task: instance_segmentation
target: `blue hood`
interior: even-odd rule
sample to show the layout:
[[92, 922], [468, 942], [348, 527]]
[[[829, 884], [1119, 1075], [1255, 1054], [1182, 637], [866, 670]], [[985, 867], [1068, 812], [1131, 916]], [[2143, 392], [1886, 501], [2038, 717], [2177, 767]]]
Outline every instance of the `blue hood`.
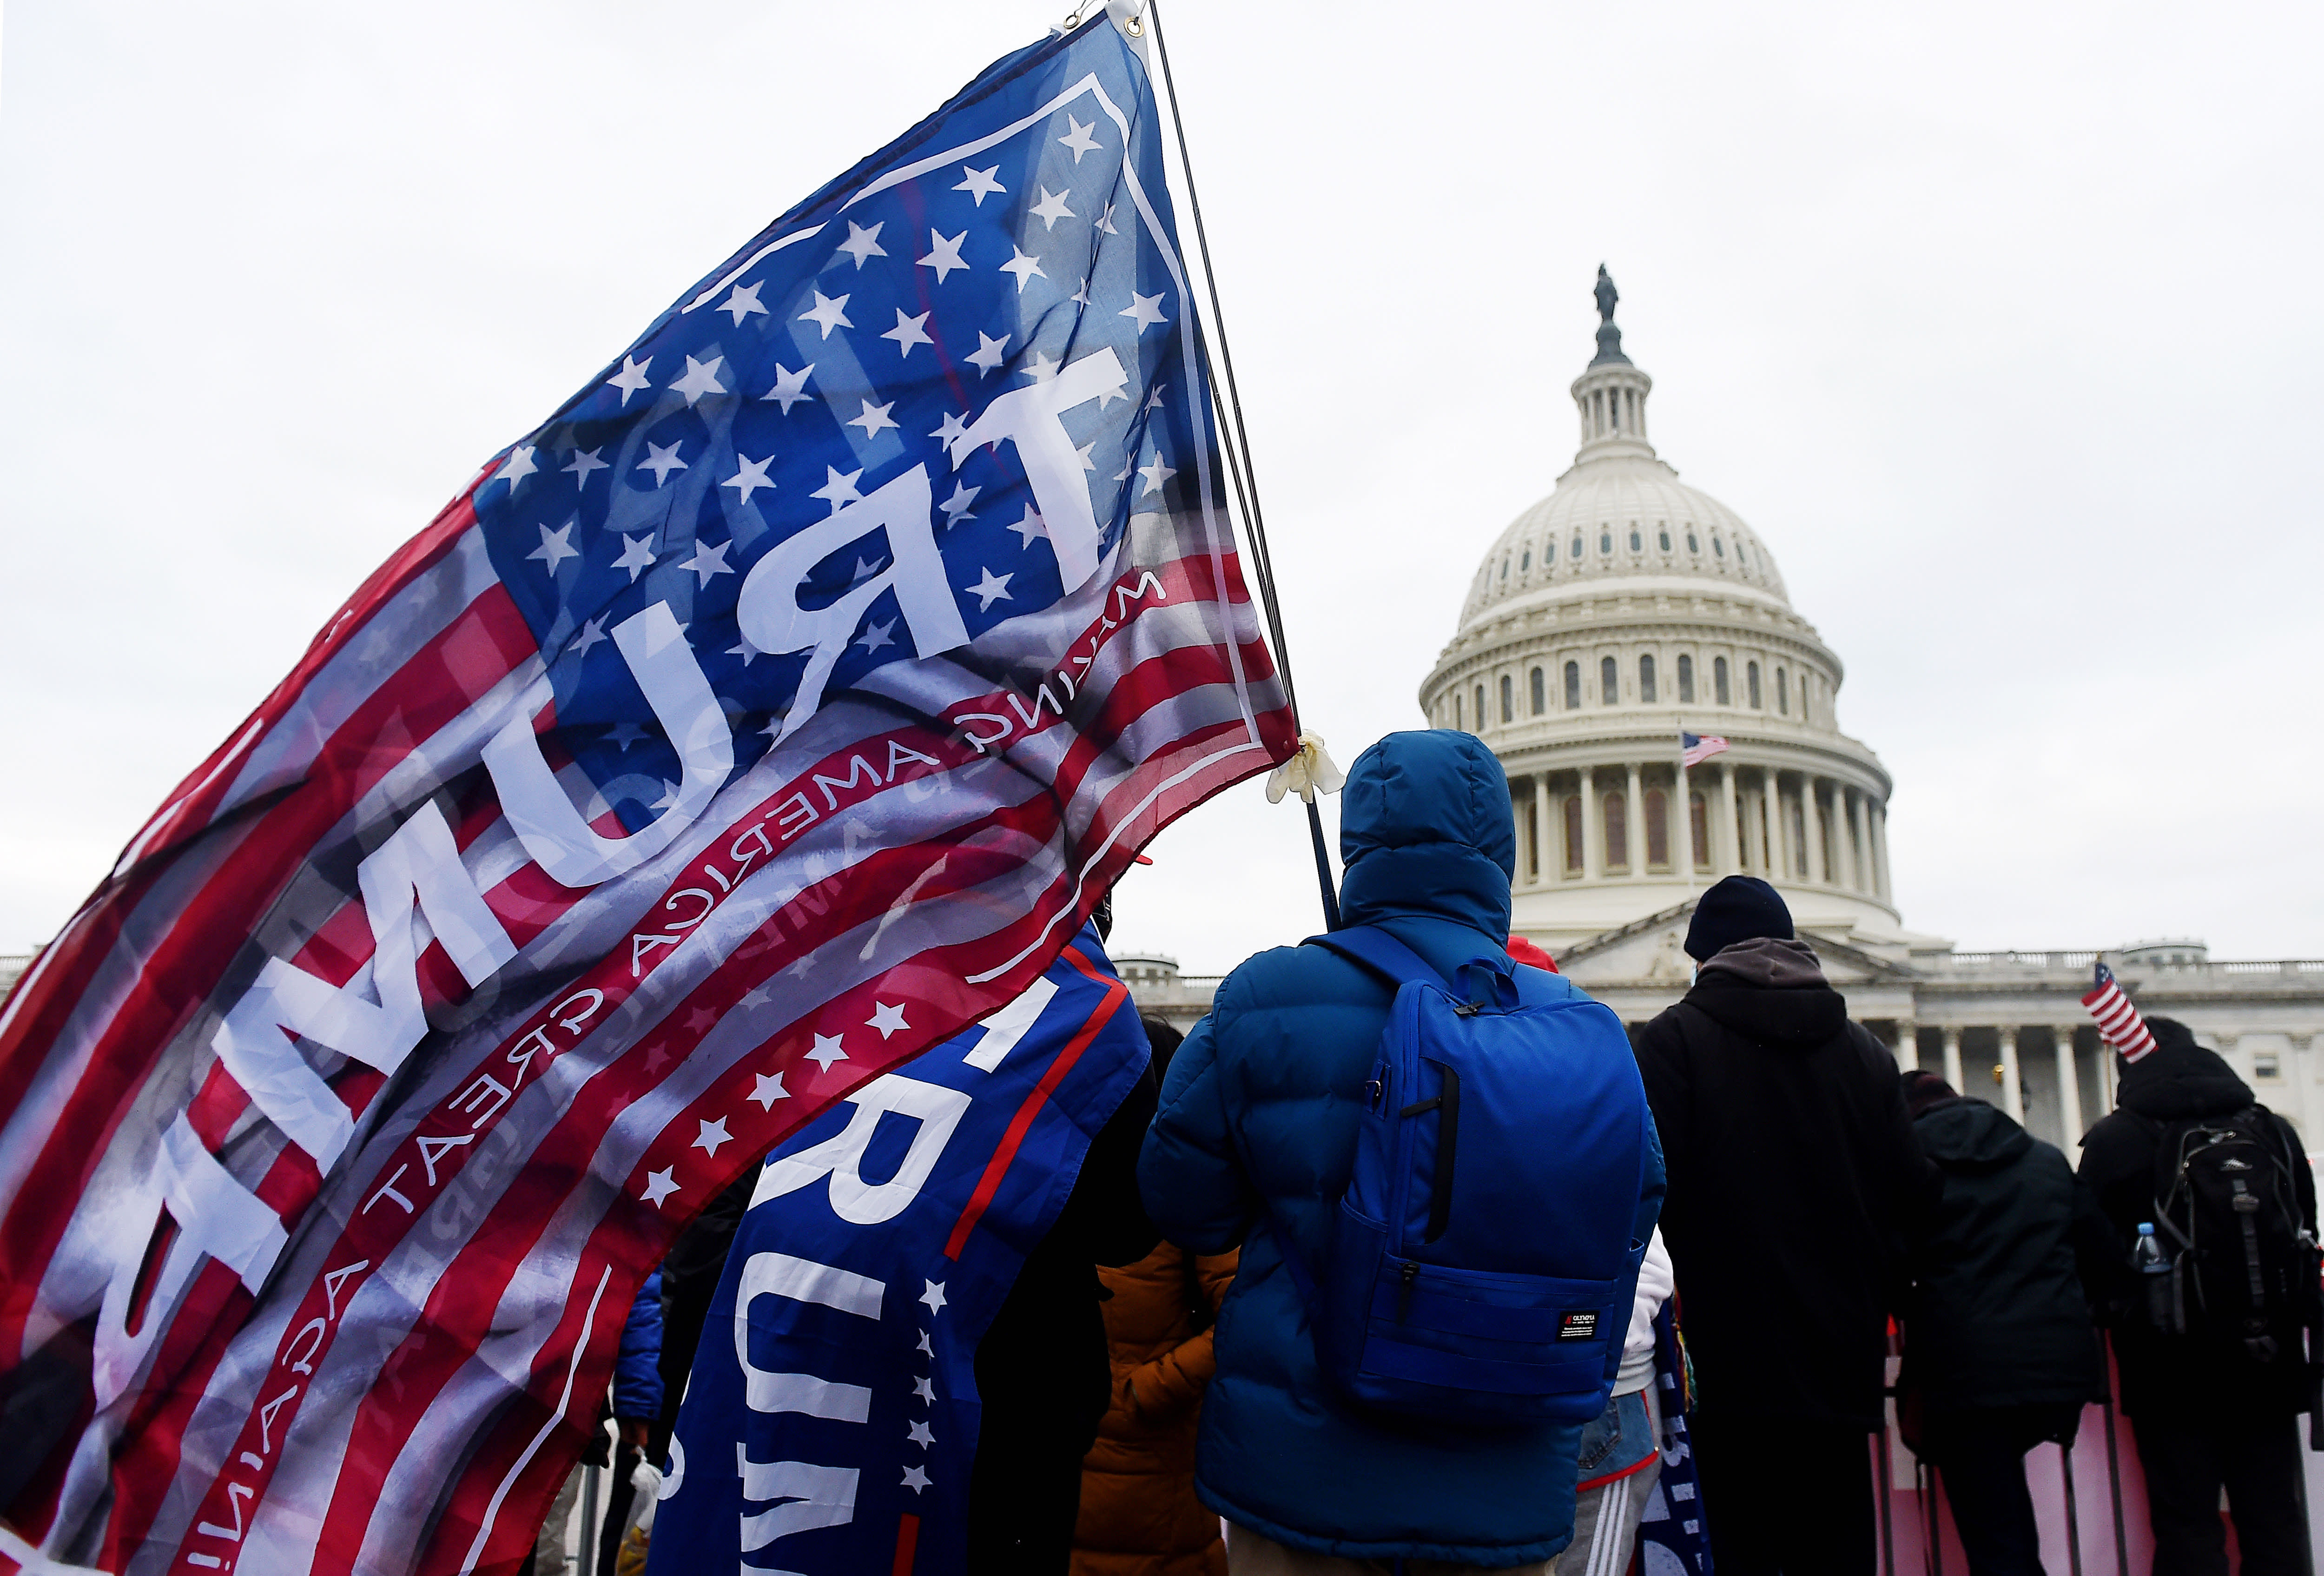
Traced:
[[1404, 916], [1453, 920], [1499, 940], [1508, 935], [1515, 856], [1515, 822], [1506, 773], [1482, 741], [1462, 731], [1433, 730], [1390, 733], [1365, 751], [1348, 773], [1342, 803], [1342, 907], [1345, 922], [1356, 926]]

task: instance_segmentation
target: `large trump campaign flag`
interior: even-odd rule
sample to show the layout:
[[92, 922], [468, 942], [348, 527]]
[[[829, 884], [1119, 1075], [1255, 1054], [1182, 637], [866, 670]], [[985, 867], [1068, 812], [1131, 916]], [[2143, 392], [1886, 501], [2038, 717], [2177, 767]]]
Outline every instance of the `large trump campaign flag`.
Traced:
[[1139, 60], [1103, 15], [994, 64], [943, 109], [752, 238], [473, 482], [336, 614], [288, 679], [170, 798], [23, 981], [0, 1021], [0, 1570], [438, 1572], [513, 1569], [597, 1408], [624, 1308], [680, 1223], [776, 1141], [861, 1084], [1000, 1007], [1036, 981], [1142, 842], [1205, 797], [1292, 752], [1293, 727], [1240, 580], [1222, 495], [1201, 352]]

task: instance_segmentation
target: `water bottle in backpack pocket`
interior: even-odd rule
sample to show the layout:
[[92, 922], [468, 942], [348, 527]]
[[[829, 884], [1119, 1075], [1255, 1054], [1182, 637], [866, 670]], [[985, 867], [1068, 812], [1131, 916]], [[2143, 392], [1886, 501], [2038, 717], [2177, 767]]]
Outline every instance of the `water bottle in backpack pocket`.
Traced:
[[1618, 1362], [1650, 1225], [1637, 1221], [1651, 1150], [1651, 1120], [1628, 1037], [1612, 1011], [1582, 995], [1525, 1001], [1513, 963], [1499, 954], [1476, 958], [1458, 971], [1462, 994], [1394, 937], [1368, 926], [1313, 939], [1397, 987], [1370, 1081], [1350, 1184], [1334, 1211], [1328, 1252], [1312, 1275], [1286, 1232], [1277, 1230], [1287, 1266], [1308, 1304], [1323, 1370], [1351, 1400], [1382, 1412], [1467, 1424], [1587, 1421], [1602, 1412]]
[[2169, 1258], [2170, 1297], [2151, 1299], [2148, 1323], [2160, 1332], [2239, 1343], [2252, 1361], [2270, 1363], [2288, 1349], [2298, 1353], [2301, 1332], [2318, 1313], [2313, 1225], [2303, 1218], [2291, 1152], [2273, 1113], [2256, 1103], [2231, 1114], [2164, 1127], [2157, 1145], [2155, 1233]]

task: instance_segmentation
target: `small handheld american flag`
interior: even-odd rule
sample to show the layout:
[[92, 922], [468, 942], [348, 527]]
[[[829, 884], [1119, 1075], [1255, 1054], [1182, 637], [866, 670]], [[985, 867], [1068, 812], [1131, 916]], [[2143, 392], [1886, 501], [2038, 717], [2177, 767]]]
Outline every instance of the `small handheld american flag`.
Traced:
[[2095, 965], [2094, 988], [2080, 1000], [2096, 1021], [2103, 1039], [2122, 1053], [2126, 1063], [2135, 1063], [2156, 1048], [2156, 1041], [2135, 1006], [2118, 984], [2111, 971], [2101, 962]]
[[1688, 769], [1699, 765], [1710, 758], [1729, 750], [1729, 741], [1721, 736], [1701, 736], [1681, 730], [1682, 763]]

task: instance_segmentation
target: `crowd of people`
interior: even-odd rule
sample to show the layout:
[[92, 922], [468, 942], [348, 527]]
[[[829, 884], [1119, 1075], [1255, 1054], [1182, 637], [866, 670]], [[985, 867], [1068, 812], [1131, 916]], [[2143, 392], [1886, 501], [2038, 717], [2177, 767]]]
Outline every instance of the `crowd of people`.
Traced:
[[[1474, 1569], [1624, 1576], [1646, 1522], [1680, 1523], [1706, 1547], [1691, 1576], [1868, 1576], [1877, 1562], [1870, 1435], [1884, 1425], [1892, 1339], [1903, 1338], [1895, 1414], [1907, 1444], [1936, 1470], [1973, 1576], [2027, 1576], [2043, 1569], [2024, 1457], [2043, 1441], [2070, 1444], [2115, 1371], [2144, 1475], [2156, 1576], [2226, 1576], [2222, 1493], [2248, 1576], [2310, 1572], [2299, 1414], [2316, 1411], [2318, 1299], [2314, 1182], [2296, 1134], [2180, 1023], [2148, 1019], [2153, 1048], [2118, 1064], [2118, 1106], [2083, 1138], [2080, 1167], [2001, 1111], [1896, 1060], [1857, 1023], [1772, 886], [1730, 876], [1697, 901], [1684, 945], [1697, 970], [1686, 996], [1632, 1037], [1509, 929], [1515, 829], [1501, 766], [1471, 734], [1434, 730], [1384, 738], [1349, 771], [1342, 818], [1343, 929], [1247, 960], [1185, 1041], [1153, 1021], [1154, 1068], [1091, 1147], [1066, 1207], [977, 1350], [982, 1414], [967, 1568], [1014, 1576], [1428, 1576]], [[698, 1221], [664, 1269], [669, 1325], [649, 1452], [659, 1452], [742, 1188]], [[1555, 1169], [1575, 1154], [1625, 1157], [1594, 1189]]]

